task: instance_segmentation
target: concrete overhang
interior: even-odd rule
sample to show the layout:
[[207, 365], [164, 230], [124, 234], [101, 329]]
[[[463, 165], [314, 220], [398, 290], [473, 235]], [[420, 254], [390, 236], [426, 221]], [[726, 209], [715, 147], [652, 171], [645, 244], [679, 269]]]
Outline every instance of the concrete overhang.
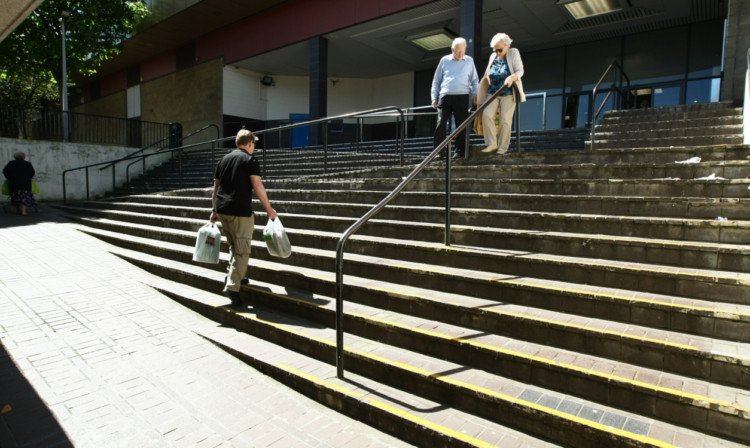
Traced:
[[17, 27], [41, 4], [43, 0], [4, 0], [2, 9], [0, 7], [0, 42], [11, 33]]

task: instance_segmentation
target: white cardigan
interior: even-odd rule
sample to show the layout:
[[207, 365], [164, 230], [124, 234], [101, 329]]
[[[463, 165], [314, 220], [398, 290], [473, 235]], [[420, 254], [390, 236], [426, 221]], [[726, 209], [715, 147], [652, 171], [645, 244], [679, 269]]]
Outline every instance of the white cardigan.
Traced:
[[[525, 102], [526, 99], [521, 78], [524, 74], [524, 69], [519, 50], [515, 48], [509, 48], [506, 58], [511, 75], [515, 75], [519, 78], [515, 83], [519, 91], [521, 102]], [[490, 85], [489, 71], [497, 55], [494, 51], [489, 60], [489, 62], [484, 75], [479, 84], [477, 99], [477, 104], [482, 104], [487, 98]]]

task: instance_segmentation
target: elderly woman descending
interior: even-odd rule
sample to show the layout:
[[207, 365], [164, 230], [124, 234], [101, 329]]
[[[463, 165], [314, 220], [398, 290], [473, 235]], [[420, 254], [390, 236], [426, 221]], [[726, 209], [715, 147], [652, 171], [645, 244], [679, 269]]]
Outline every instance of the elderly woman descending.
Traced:
[[14, 213], [19, 213], [23, 215], [27, 215], [27, 207], [35, 207], [37, 204], [32, 191], [32, 179], [36, 173], [31, 163], [25, 160], [26, 156], [24, 152], [18, 152], [14, 154], [14, 160], [10, 161], [5, 167], [3, 171], [4, 176], [8, 179], [9, 185], [9, 190]]
[[[481, 151], [487, 153], [495, 152], [502, 154], [506, 153], [509, 147], [513, 116], [516, 104], [511, 87], [515, 83], [519, 91], [521, 103], [526, 100], [521, 80], [524, 73], [524, 69], [519, 50], [510, 47], [512, 41], [506, 33], [498, 33], [492, 38], [490, 46], [494, 49], [479, 87], [478, 100], [480, 104], [504, 86], [510, 87], [483, 110], [482, 124], [486, 148]], [[500, 114], [499, 126], [495, 126], [495, 116], [499, 108]]]

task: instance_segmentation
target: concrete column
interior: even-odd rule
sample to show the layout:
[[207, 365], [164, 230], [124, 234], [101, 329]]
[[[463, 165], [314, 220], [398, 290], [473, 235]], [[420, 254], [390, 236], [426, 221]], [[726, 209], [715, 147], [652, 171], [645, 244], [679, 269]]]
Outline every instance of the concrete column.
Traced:
[[480, 77], [482, 74], [480, 67], [482, 65], [480, 59], [481, 54], [482, 18], [482, 0], [464, 0], [461, 2], [460, 17], [460, 33], [467, 41], [467, 45], [466, 54], [472, 57], [477, 67], [477, 71]]
[[[309, 112], [311, 119], [320, 118], [327, 116], [327, 84], [328, 72], [327, 68], [328, 64], [328, 40], [321, 36], [317, 36], [310, 39], [310, 61], [309, 80], [310, 84], [309, 93]], [[310, 145], [322, 144], [321, 126], [315, 126], [310, 129]]]
[[740, 101], [744, 100], [745, 75], [748, 67], [747, 58], [747, 52], [750, 47], [750, 0], [728, 0], [727, 31], [724, 52], [724, 70], [721, 100], [731, 100]]

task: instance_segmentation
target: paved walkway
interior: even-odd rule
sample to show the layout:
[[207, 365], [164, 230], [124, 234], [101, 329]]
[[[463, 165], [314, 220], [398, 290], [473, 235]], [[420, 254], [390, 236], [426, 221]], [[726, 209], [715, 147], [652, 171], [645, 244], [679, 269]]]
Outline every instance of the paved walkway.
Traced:
[[77, 225], [63, 219], [51, 206], [43, 204], [38, 213], [25, 217], [0, 213], [0, 245], [3, 256], [0, 260], [0, 447], [156, 447], [173, 446], [206, 447], [387, 447], [407, 445], [368, 426], [345, 417], [298, 394], [240, 362], [194, 333], [218, 325], [180, 306], [141, 282], [151, 275], [106, 252], [108, 245], [77, 230]]

